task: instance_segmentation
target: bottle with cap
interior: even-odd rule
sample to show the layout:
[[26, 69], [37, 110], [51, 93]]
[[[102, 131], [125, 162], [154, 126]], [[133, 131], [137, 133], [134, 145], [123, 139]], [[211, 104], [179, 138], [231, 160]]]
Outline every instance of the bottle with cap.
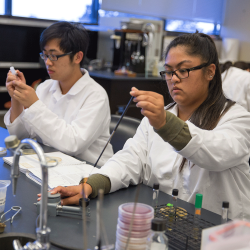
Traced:
[[152, 220], [151, 225], [151, 232], [148, 237], [147, 240], [147, 250], [168, 250], [168, 239], [166, 235], [165, 234], [166, 226], [166, 222], [164, 219], [156, 218]]
[[222, 206], [222, 215], [221, 222], [222, 224], [227, 222], [228, 220], [228, 216], [229, 202], [225, 201], [223, 201]]
[[200, 233], [199, 227], [201, 214], [201, 209], [202, 205], [203, 195], [198, 193], [196, 194], [195, 207], [194, 224], [194, 238], [197, 239]]
[[159, 185], [160, 184], [157, 183], [153, 184], [153, 197], [152, 204], [153, 208], [157, 208], [158, 204], [159, 187]]
[[173, 202], [172, 200], [174, 208], [176, 209], [177, 207], [178, 191], [178, 189], [174, 189], [172, 190], [172, 194]]

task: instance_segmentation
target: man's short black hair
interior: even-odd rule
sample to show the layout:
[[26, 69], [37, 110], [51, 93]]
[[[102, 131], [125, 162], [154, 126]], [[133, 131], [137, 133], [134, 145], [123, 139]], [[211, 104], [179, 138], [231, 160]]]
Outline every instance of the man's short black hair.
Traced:
[[82, 61], [80, 62], [80, 66], [82, 66], [84, 57], [86, 56], [87, 51], [89, 43], [89, 37], [88, 33], [85, 28], [81, 24], [77, 24], [66, 22], [57, 22], [51, 25], [43, 31], [40, 37], [40, 48], [42, 52], [44, 48], [49, 41], [53, 39], [58, 39], [60, 40], [59, 45], [60, 49], [65, 53], [72, 52], [70, 55], [71, 61], [77, 52], [81, 51], [84, 53]]

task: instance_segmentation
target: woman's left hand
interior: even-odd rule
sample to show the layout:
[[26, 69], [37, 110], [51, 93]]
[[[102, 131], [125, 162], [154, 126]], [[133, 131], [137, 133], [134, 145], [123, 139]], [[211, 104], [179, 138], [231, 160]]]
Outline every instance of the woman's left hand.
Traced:
[[135, 97], [132, 101], [137, 102], [136, 106], [141, 108], [141, 113], [148, 118], [150, 123], [155, 129], [159, 129], [166, 124], [166, 113], [164, 109], [164, 100], [163, 96], [157, 93], [149, 91], [141, 91], [134, 87], [132, 87], [130, 94]]

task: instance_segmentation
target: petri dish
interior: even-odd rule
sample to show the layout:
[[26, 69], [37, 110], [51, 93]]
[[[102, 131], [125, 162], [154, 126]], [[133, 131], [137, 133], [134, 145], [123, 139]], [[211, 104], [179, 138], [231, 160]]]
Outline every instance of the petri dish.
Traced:
[[[151, 218], [149, 223], [141, 224], [134, 224], [133, 222], [132, 230], [135, 231], [146, 231], [151, 229]], [[127, 223], [123, 221], [118, 218], [118, 224], [120, 228], [127, 230], [129, 230], [130, 224], [130, 223], [131, 222]]]
[[[154, 211], [153, 207], [150, 206], [142, 203], [137, 203], [134, 216], [134, 219], [140, 219], [144, 220], [146, 219], [150, 219], [154, 217]], [[132, 218], [134, 206], [134, 203], [127, 203], [120, 205], [118, 210], [119, 216], [130, 218]]]
[[[135, 238], [143, 238], [148, 237], [148, 236], [151, 231], [152, 230], [141, 231], [137, 231], [131, 230], [130, 237]], [[120, 227], [118, 223], [117, 228], [117, 232], [121, 235], [125, 237], [128, 237], [129, 233], [129, 230], [128, 230], [121, 228]]]

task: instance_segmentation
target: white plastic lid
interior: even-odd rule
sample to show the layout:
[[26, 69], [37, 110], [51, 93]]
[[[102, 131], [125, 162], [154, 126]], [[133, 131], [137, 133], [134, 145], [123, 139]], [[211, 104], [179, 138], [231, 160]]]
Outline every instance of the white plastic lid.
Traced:
[[[134, 219], [149, 219], [153, 218], [154, 214], [154, 210], [153, 207], [150, 206], [145, 204], [139, 203], [137, 203], [136, 206], [134, 217]], [[134, 203], [127, 203], [120, 205], [118, 210], [119, 216], [120, 218], [120, 215], [124, 217], [132, 218], [134, 206]]]

